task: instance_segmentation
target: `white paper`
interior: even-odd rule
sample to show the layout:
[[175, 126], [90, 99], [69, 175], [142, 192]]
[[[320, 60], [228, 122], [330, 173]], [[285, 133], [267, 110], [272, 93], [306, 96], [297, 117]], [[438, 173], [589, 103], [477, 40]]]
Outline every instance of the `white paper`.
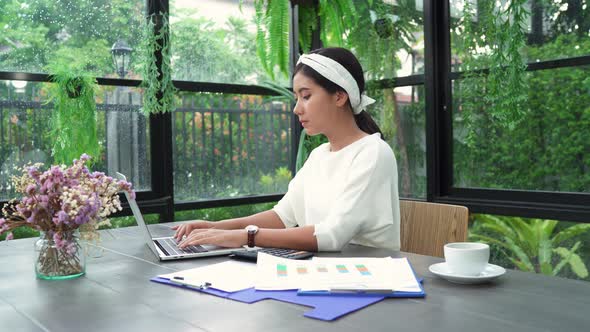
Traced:
[[[230, 260], [225, 262], [205, 266], [176, 272], [158, 276], [178, 283], [198, 287], [209, 283], [211, 288], [228, 292], [234, 292], [253, 287], [255, 282], [256, 265], [251, 263]], [[182, 278], [182, 280], [173, 277]]]
[[378, 258], [357, 257], [351, 258], [336, 258], [314, 257], [311, 261], [293, 260], [259, 253], [258, 258], [255, 288], [261, 290], [276, 290], [299, 289], [303, 291], [336, 291], [351, 290], [382, 291], [421, 292], [420, 288], [407, 259], [403, 258], [395, 259], [390, 257]]

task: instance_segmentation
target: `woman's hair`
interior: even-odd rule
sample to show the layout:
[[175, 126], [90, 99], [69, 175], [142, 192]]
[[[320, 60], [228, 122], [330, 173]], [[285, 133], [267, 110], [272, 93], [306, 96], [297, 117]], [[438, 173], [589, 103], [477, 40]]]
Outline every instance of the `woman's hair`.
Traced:
[[[322, 48], [314, 50], [310, 53], [315, 53], [332, 59], [340, 64], [350, 72], [357, 84], [361, 95], [365, 89], [365, 82], [361, 65], [353, 53], [346, 49], [333, 47], [334, 48]], [[293, 76], [300, 72], [307, 77], [311, 78], [314, 82], [322, 87], [331, 94], [333, 94], [339, 91], [346, 92], [343, 88], [324, 77], [310, 67], [300, 62], [295, 68]], [[360, 113], [354, 115], [355, 121], [358, 127], [363, 131], [369, 134], [380, 133], [383, 139], [383, 134], [378, 126], [372, 118], [365, 110]], [[349, 98], [347, 102], [352, 109]]]

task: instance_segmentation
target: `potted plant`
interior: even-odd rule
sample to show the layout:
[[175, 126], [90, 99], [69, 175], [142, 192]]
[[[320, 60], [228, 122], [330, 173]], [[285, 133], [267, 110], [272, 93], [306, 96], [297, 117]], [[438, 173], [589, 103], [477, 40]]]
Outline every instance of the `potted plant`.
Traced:
[[55, 165], [44, 171], [40, 170], [41, 164], [30, 165], [23, 168], [20, 176], [13, 177], [13, 184], [17, 192], [22, 195], [20, 200], [13, 199], [4, 206], [0, 220], [0, 234], [7, 233], [6, 240], [13, 239], [12, 231], [20, 227], [28, 227], [41, 232], [40, 237], [35, 246], [35, 271], [38, 278], [54, 280], [75, 278], [85, 274], [85, 256], [79, 241], [79, 229], [88, 226], [94, 230], [100, 223], [108, 222], [108, 215], [121, 209], [118, 192], [122, 190], [127, 192], [133, 197], [135, 196], [130, 183], [113, 179], [100, 172], [90, 172], [85, 164], [89, 161], [90, 157], [84, 154], [69, 167], [62, 165]]
[[99, 156], [101, 149], [97, 138], [96, 111], [96, 105], [94, 97], [96, 86], [96, 79], [76, 65], [69, 64], [64, 61], [54, 61], [47, 67], [52, 83], [48, 85], [49, 102], [53, 102], [54, 109], [51, 120], [52, 128], [50, 135], [53, 142], [52, 154], [55, 162], [61, 164], [69, 163], [74, 159], [85, 153], [95, 158]]

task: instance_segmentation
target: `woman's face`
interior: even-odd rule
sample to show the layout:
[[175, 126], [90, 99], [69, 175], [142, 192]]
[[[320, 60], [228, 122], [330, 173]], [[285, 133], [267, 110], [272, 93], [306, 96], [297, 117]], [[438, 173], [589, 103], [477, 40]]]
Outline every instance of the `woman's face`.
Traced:
[[333, 124], [337, 117], [342, 115], [342, 110], [338, 107], [339, 103], [339, 93], [331, 94], [318, 84], [312, 79], [299, 72], [293, 77], [293, 87], [297, 102], [293, 111], [298, 116], [299, 120], [309, 135], [326, 134], [326, 130], [330, 130], [330, 125]]

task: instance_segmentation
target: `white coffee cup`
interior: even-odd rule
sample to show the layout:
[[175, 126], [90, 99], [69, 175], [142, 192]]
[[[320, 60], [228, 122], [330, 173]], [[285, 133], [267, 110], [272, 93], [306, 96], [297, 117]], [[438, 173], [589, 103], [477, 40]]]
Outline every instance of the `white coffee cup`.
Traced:
[[444, 246], [444, 254], [447, 265], [451, 273], [466, 276], [475, 276], [480, 274], [485, 268], [488, 263], [489, 257], [489, 247], [487, 244], [474, 242], [456, 242], [454, 243], [449, 243]]

